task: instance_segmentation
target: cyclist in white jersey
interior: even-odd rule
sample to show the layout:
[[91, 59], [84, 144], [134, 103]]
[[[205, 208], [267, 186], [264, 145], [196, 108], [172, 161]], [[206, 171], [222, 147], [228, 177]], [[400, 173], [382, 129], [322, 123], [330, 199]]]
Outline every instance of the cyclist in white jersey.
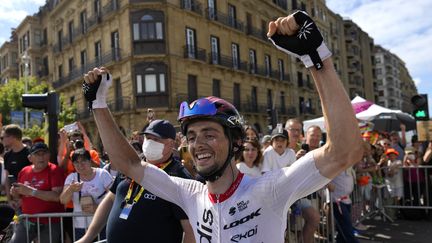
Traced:
[[181, 104], [179, 115], [182, 131], [186, 135], [189, 147], [197, 173], [208, 182], [204, 185], [199, 182], [169, 176], [163, 171], [140, 160], [138, 156], [120, 132], [109, 111], [105, 99], [112, 77], [105, 68], [95, 68], [84, 76], [83, 90], [94, 116], [104, 146], [115, 166], [123, 173], [159, 197], [177, 204], [184, 209], [194, 230], [196, 242], [284, 242], [287, 210], [292, 203], [324, 186], [342, 171], [361, 159], [362, 151], [360, 134], [350, 101], [334, 69], [330, 58], [331, 54], [325, 45], [322, 37], [312, 19], [304, 12], [298, 11], [292, 15], [270, 22], [268, 37], [278, 49], [300, 58], [311, 71], [320, 96], [328, 134], [327, 144], [307, 154], [290, 167], [270, 172], [259, 178], [251, 178], [240, 173], [235, 165], [234, 155], [241, 152], [244, 135], [241, 118], [234, 106], [222, 99], [215, 97], [201, 98], [189, 104], [185, 102]]

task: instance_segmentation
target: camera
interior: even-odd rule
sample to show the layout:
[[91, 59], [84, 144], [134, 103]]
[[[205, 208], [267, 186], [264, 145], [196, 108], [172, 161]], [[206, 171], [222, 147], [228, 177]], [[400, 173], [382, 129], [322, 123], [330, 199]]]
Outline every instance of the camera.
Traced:
[[75, 140], [73, 144], [75, 149], [85, 148], [84, 147], [84, 142], [81, 140]]
[[301, 149], [307, 151], [305, 152], [309, 152], [310, 149], [308, 144], [302, 144], [301, 147]]

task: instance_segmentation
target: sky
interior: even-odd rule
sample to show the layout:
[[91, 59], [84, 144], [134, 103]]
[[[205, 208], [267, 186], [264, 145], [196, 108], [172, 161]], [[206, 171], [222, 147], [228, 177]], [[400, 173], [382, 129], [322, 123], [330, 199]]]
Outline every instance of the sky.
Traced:
[[[327, 0], [327, 5], [332, 11], [337, 13], [344, 17], [351, 19], [374, 39], [374, 43], [382, 46], [398, 56], [405, 62], [408, 69], [417, 86], [419, 93], [424, 93], [429, 95], [429, 108], [432, 109], [432, 71], [432, 18], [430, 13], [432, 8], [432, 0], [413, 0], [409, 1], [403, 0]], [[0, 0], [0, 41], [0, 45], [9, 39], [12, 28], [17, 27], [20, 22], [28, 15], [32, 15], [38, 11], [39, 7], [45, 4], [45, 0]]]

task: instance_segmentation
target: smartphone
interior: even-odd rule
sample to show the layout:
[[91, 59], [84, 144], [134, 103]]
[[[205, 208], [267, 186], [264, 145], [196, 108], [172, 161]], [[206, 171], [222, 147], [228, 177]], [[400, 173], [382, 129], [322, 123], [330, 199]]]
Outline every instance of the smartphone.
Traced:
[[302, 144], [301, 147], [301, 149], [307, 151], [305, 152], [309, 152], [310, 149], [308, 144]]
[[79, 130], [79, 128], [76, 122], [69, 124], [64, 126], [65, 131], [68, 133], [70, 133], [74, 131]]

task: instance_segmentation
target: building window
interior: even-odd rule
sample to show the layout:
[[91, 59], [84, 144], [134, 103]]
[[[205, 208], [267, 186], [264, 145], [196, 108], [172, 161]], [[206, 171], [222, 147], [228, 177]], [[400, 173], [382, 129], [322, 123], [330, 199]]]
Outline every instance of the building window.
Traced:
[[118, 31], [115, 31], [111, 33], [111, 43], [112, 53], [114, 60], [119, 61], [121, 57], [120, 54], [120, 50], [119, 35]]
[[234, 83], [233, 90], [233, 104], [236, 108], [240, 110], [241, 106], [240, 100], [241, 102], [240, 84], [238, 83]]
[[208, 18], [212, 20], [214, 20], [216, 17], [216, 11], [217, 13], [216, 7], [217, 7], [216, 5], [216, 1], [214, 0], [208, 0]]
[[100, 16], [101, 14], [101, 7], [100, 0], [95, 0], [94, 3], [94, 12], [96, 16]]
[[64, 66], [60, 65], [58, 67], [58, 75], [59, 79], [62, 79], [63, 75], [63, 67]]
[[150, 67], [146, 69], [145, 68], [144, 72], [136, 75], [136, 87], [137, 93], [138, 95], [143, 94], [147, 94], [164, 93], [166, 92], [166, 88], [165, 73], [161, 73], [154, 68]]
[[219, 64], [219, 38], [214, 36], [211, 36], [210, 40], [211, 44], [211, 56], [212, 64]]
[[267, 108], [268, 108], [272, 109], [273, 107], [273, 98], [272, 91], [271, 89], [267, 89]]
[[82, 69], [84, 69], [86, 72], [85, 68], [86, 70], [87, 60], [87, 54], [86, 50], [82, 50], [84, 51], [81, 51], [80, 56], [80, 62]]
[[220, 88], [220, 80], [218, 79], [213, 79], [212, 88], [212, 95], [218, 97], [222, 96], [221, 95]]
[[285, 80], [285, 74], [284, 65], [284, 61], [282, 59], [278, 59], [278, 63], [279, 79], [281, 80]]
[[73, 56], [72, 58], [69, 58], [68, 63], [69, 68], [69, 72], [72, 72], [75, 67], [74, 60]]
[[230, 4], [228, 4], [228, 21], [229, 25], [235, 28], [236, 26], [236, 7]]
[[265, 65], [265, 75], [268, 77], [272, 76], [271, 75], [271, 57], [269, 55], [265, 55], [265, 61], [264, 59]]
[[286, 110], [285, 97], [285, 93], [286, 92], [282, 91], [280, 93], [280, 109], [283, 114], [284, 114]]
[[70, 21], [68, 24], [68, 32], [69, 34], [68, 39], [69, 43], [72, 43], [74, 35], [74, 26], [73, 21]]
[[190, 28], [186, 28], [186, 39], [187, 57], [190, 58], [194, 58], [194, 60], [197, 56], [196, 55], [197, 48], [196, 47], [195, 30]]
[[82, 11], [80, 14], [80, 24], [81, 32], [82, 34], [86, 33], [87, 29], [87, 15], [86, 11]]
[[301, 72], [297, 72], [297, 75], [298, 87], [303, 87], [304, 85], [303, 77], [303, 73]]
[[255, 50], [251, 49], [249, 51], [249, 62], [250, 68], [249, 66], [250, 72], [251, 73], [253, 74], [256, 73], [256, 54]]
[[135, 41], [139, 41], [141, 40], [146, 41], [163, 40], [164, 38], [163, 28], [163, 24], [162, 20], [157, 20], [156, 17], [151, 14], [144, 14], [139, 20], [139, 21], [133, 23], [133, 40]]
[[197, 76], [193, 75], [188, 75], [188, 101], [189, 103], [197, 99], [198, 95], [197, 84]]
[[252, 86], [251, 93], [251, 107], [252, 111], [257, 111], [258, 109], [258, 101], [257, 92], [257, 88], [256, 86]]
[[69, 99], [69, 102], [70, 106], [74, 105], [75, 101], [75, 96], [71, 96]]
[[97, 63], [101, 63], [102, 59], [101, 61], [102, 58], [101, 41], [96, 41], [94, 47], [95, 45], [95, 59]]
[[232, 43], [231, 48], [232, 58], [233, 68], [235, 69], [239, 69], [240, 63], [239, 45], [235, 43]]
[[58, 44], [59, 51], [62, 51], [63, 44], [62, 41], [63, 34], [63, 30], [59, 30], [57, 34]]
[[304, 99], [303, 97], [299, 97], [299, 108], [300, 114], [306, 113], [305, 112], [305, 104]]

